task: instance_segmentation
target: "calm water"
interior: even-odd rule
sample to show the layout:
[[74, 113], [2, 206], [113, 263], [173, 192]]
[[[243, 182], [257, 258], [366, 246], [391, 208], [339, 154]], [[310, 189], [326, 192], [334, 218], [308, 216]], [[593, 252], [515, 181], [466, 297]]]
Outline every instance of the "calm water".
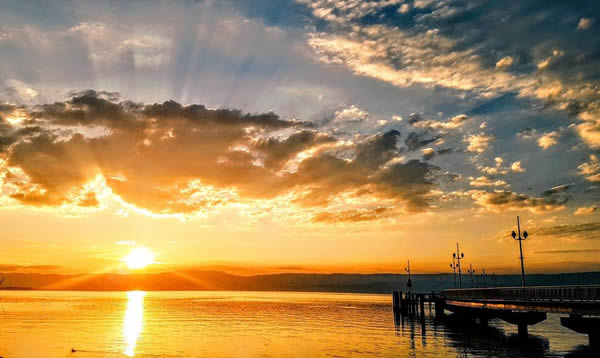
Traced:
[[16, 292], [2, 291], [0, 295], [0, 356], [7, 357], [236, 357], [484, 357], [492, 356], [521, 357], [580, 355], [586, 352], [587, 337], [572, 332], [560, 326], [558, 317], [551, 315], [547, 321], [530, 328], [531, 338], [525, 343], [519, 343], [514, 326], [492, 320], [490, 329], [483, 332], [481, 328], [460, 326], [450, 319], [440, 323], [435, 321], [433, 314], [427, 314], [423, 323], [418, 319], [394, 323], [390, 295], [262, 292], [61, 292], [26, 291]]

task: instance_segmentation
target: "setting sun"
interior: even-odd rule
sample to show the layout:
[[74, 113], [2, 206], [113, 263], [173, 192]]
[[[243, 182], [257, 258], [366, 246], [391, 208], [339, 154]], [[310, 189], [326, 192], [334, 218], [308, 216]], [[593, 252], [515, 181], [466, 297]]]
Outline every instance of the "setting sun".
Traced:
[[128, 256], [124, 258], [125, 263], [127, 264], [128, 268], [133, 269], [138, 269], [143, 268], [153, 263], [155, 255], [150, 249], [143, 247], [139, 247], [132, 249]]

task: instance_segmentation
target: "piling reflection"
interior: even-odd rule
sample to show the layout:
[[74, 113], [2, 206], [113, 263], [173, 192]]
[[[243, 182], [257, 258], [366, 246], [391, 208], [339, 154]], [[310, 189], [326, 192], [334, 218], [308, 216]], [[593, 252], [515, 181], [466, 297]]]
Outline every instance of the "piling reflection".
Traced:
[[[443, 317], [435, 316], [430, 310], [406, 315], [394, 314], [394, 319], [396, 336], [403, 337], [410, 352], [417, 354], [427, 348], [427, 338], [442, 340], [444, 347], [452, 347], [461, 356], [503, 356], [526, 357], [545, 357], [550, 355], [549, 342], [547, 338], [530, 334], [526, 340], [516, 334], [507, 334], [501, 329], [490, 326], [483, 326], [474, 322], [452, 314]], [[573, 353], [573, 357], [585, 356], [586, 350], [581, 349]], [[420, 335], [421, 346], [417, 343]]]
[[124, 352], [124, 354], [130, 357], [134, 356], [137, 343], [139, 337], [143, 329], [144, 297], [147, 292], [139, 291], [131, 291], [127, 293], [128, 301], [123, 323], [123, 333], [126, 346]]

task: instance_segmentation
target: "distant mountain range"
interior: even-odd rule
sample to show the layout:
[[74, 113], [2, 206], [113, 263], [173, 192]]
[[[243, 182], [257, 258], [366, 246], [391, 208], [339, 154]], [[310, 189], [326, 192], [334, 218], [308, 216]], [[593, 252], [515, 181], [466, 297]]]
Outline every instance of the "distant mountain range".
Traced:
[[[373, 293], [388, 293], [394, 290], [406, 290], [407, 275], [395, 274], [295, 274], [291, 273], [248, 276], [240, 276], [218, 271], [185, 271], [167, 273], [122, 275], [118, 274], [82, 275], [39, 274], [25, 273], [0, 273], [0, 277], [7, 277], [3, 286], [14, 288], [97, 291], [148, 290], [210, 290], [293, 291], [342, 292]], [[600, 272], [586, 272], [581, 273], [547, 274], [533, 274], [526, 277], [528, 286], [557, 285], [573, 285], [600, 284]], [[421, 274], [412, 276], [413, 292], [430, 292], [436, 290], [454, 288], [454, 278], [452, 274]], [[485, 286], [517, 286], [521, 285], [521, 275], [498, 275], [485, 277]], [[462, 287], [471, 287], [471, 278], [467, 275], [462, 275]], [[482, 277], [473, 278], [474, 286], [484, 286]]]

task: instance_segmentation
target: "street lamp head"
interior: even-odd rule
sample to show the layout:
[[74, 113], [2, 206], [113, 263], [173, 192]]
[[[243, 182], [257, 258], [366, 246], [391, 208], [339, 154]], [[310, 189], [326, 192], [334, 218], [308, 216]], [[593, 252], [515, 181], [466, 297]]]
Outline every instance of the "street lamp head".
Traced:
[[464, 253], [461, 253], [461, 258], [464, 258]]
[[516, 237], [516, 232], [514, 231], [512, 231], [511, 235], [514, 240]]
[[454, 259], [456, 257], [456, 253], [455, 253], [452, 254]]
[[529, 232], [525, 231], [523, 233], [524, 238], [526, 239], [528, 237], [528, 233]]

